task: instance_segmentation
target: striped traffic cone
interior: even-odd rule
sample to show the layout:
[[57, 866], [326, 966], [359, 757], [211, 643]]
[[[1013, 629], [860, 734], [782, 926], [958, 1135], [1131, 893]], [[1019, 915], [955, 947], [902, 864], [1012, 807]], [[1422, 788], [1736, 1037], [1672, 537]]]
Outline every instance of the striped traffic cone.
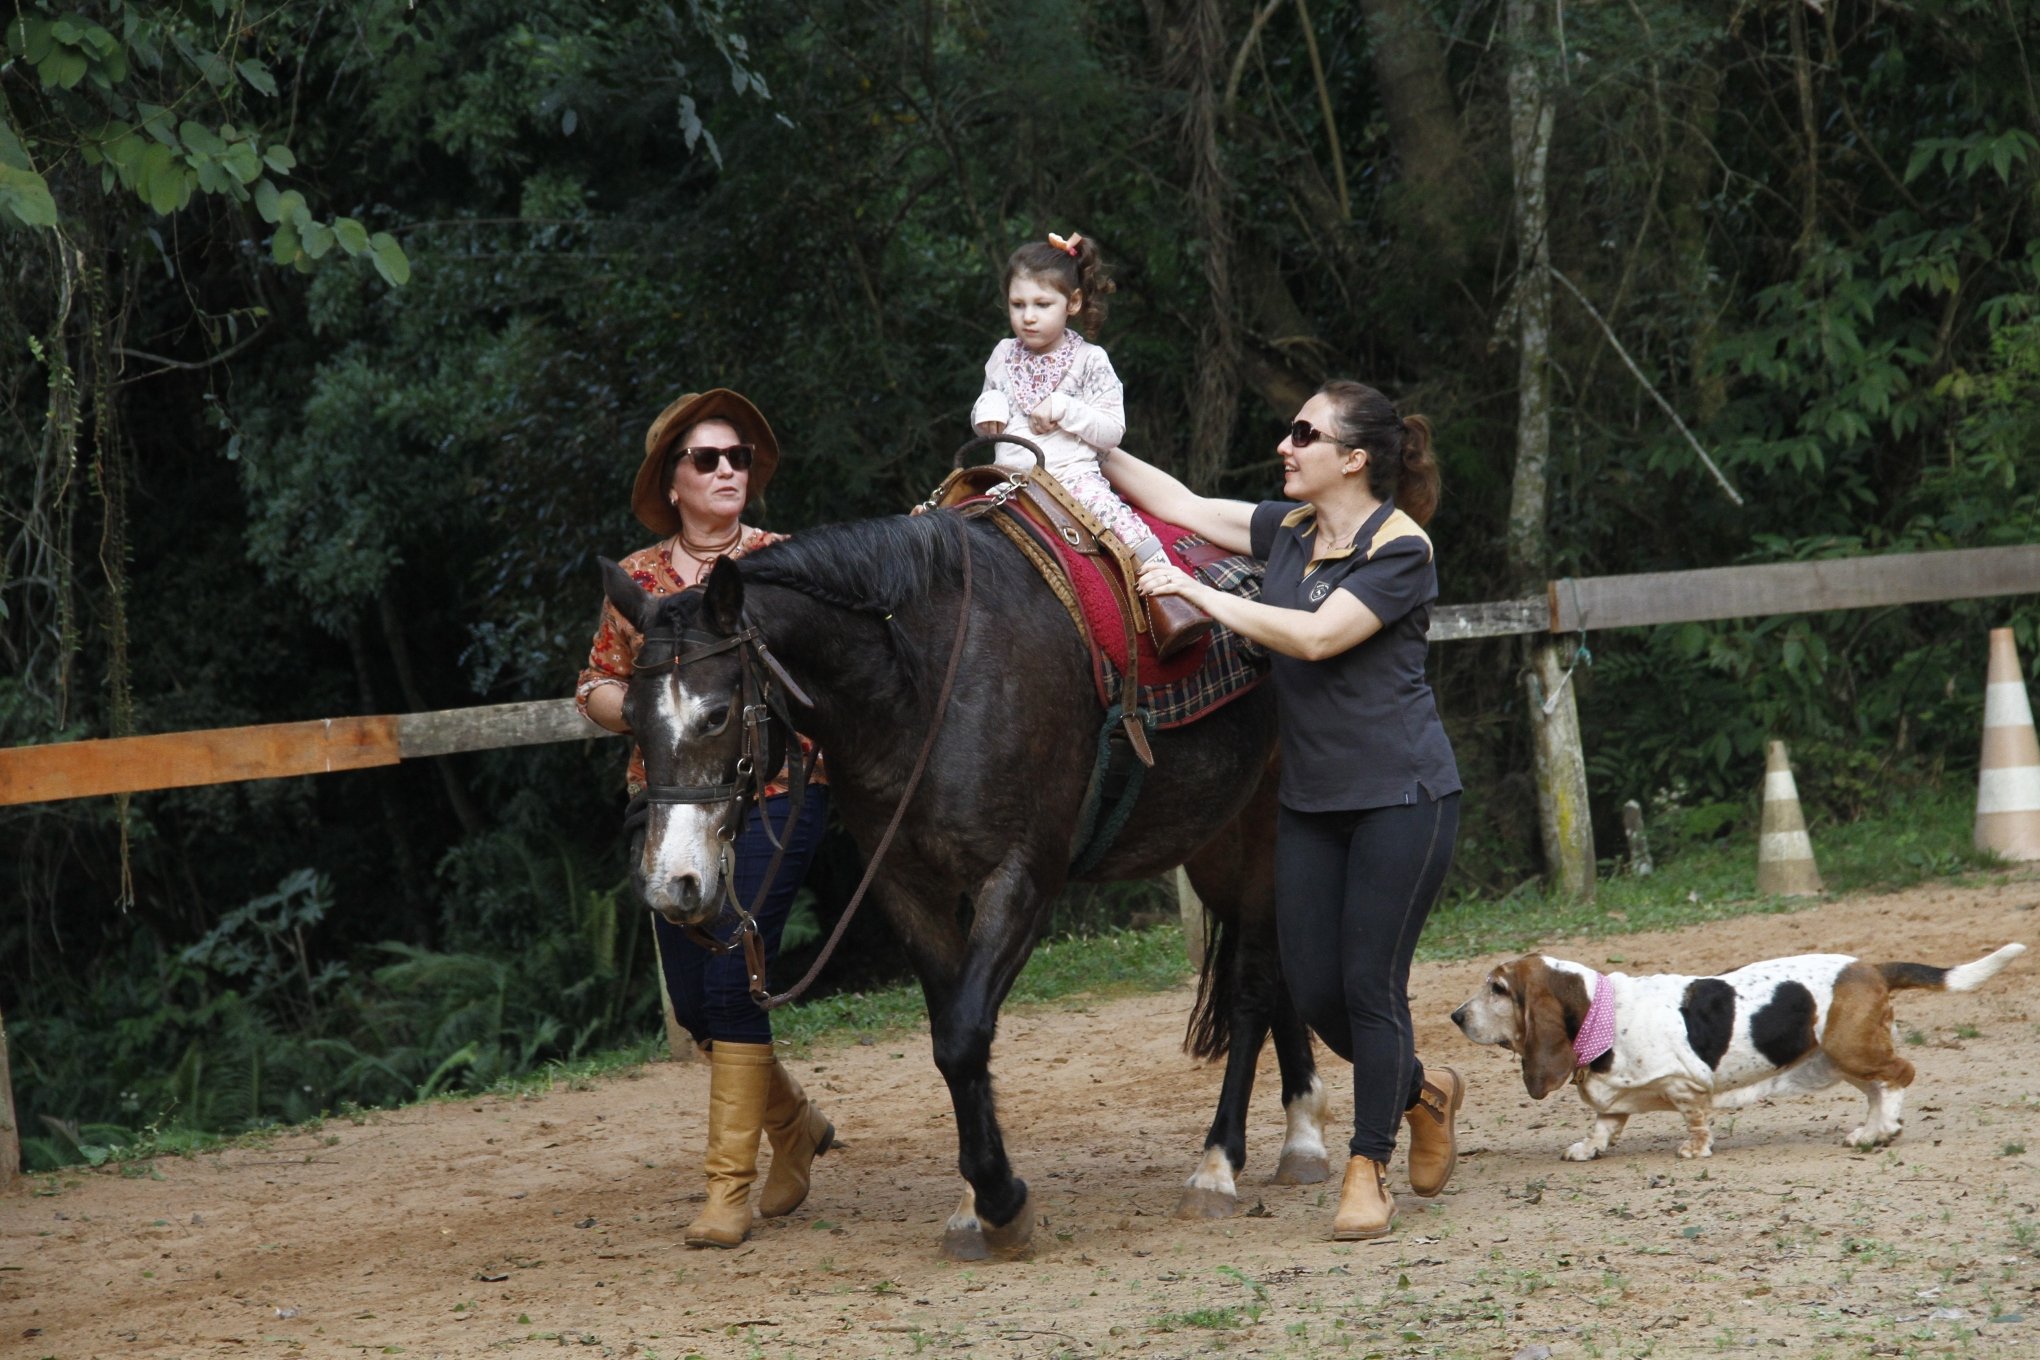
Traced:
[[1768, 745], [1760, 830], [1757, 876], [1758, 892], [1774, 896], [1803, 896], [1820, 894], [1823, 890], [1784, 743], [1773, 740]]
[[2036, 737], [2029, 696], [2021, 673], [2012, 629], [2002, 627], [1991, 631], [1974, 845], [2012, 860], [2040, 860], [2040, 742]]

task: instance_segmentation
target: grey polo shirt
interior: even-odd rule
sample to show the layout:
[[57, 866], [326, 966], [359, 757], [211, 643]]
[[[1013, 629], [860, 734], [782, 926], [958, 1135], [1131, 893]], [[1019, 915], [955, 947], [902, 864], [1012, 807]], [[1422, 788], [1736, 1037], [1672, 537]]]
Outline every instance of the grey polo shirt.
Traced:
[[1462, 789], [1453, 753], [1425, 675], [1429, 604], [1439, 595], [1430, 539], [1415, 521], [1386, 502], [1360, 527], [1351, 544], [1317, 550], [1315, 513], [1309, 505], [1272, 501], [1259, 504], [1251, 520], [1251, 551], [1266, 564], [1261, 600], [1277, 607], [1314, 610], [1335, 590], [1348, 590], [1382, 620], [1382, 630], [1341, 654], [1313, 662], [1273, 653], [1273, 670], [1280, 710], [1281, 773], [1279, 794], [1282, 805], [1301, 812], [1359, 810], [1437, 799]]

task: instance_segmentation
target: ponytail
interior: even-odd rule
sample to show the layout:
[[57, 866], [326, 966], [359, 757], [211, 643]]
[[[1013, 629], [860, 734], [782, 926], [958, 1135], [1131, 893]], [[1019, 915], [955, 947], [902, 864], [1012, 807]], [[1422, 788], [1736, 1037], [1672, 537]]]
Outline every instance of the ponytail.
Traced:
[[1391, 500], [1421, 526], [1428, 523], [1436, 509], [1440, 494], [1440, 473], [1433, 449], [1433, 434], [1430, 422], [1422, 415], [1399, 416], [1393, 405], [1380, 391], [1350, 379], [1328, 380], [1319, 390], [1333, 402], [1340, 442], [1368, 453], [1367, 473], [1369, 489], [1377, 499]]
[[1439, 467], [1434, 454], [1432, 427], [1427, 418], [1418, 413], [1404, 418], [1401, 423], [1404, 433], [1395, 499], [1398, 506], [1420, 525], [1428, 524], [1438, 505], [1441, 481]]

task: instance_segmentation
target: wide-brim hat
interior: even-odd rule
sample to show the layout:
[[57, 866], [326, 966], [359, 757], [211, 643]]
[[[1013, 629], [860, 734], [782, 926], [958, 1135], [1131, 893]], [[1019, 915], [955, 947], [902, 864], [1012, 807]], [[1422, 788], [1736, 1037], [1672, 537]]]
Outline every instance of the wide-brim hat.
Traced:
[[637, 518], [654, 532], [666, 537], [678, 532], [682, 524], [679, 512], [669, 499], [670, 477], [662, 478], [668, 453], [679, 438], [694, 425], [707, 420], [724, 420], [736, 430], [741, 440], [755, 446], [747, 490], [746, 507], [760, 500], [774, 473], [779, 456], [776, 437], [762, 414], [748, 399], [730, 389], [716, 388], [705, 392], [685, 394], [662, 411], [647, 430], [644, 457], [634, 483], [631, 504]]

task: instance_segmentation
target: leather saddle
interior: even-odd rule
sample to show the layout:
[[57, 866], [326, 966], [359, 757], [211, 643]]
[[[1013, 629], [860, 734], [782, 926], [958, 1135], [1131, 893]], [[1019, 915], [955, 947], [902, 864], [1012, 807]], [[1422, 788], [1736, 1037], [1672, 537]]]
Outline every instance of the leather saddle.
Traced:
[[[975, 438], [957, 451], [957, 466], [923, 504], [925, 508], [951, 507], [971, 517], [988, 516], [1027, 556], [1071, 614], [1087, 647], [1096, 648], [1074, 586], [1067, 575], [1063, 559], [1040, 542], [1036, 535], [1060, 540], [1079, 555], [1100, 561], [1100, 576], [1110, 589], [1124, 633], [1128, 661], [1122, 677], [1120, 710], [1128, 741], [1143, 764], [1153, 766], [1153, 756], [1139, 711], [1139, 634], [1155, 634], [1148, 601], [1134, 587], [1140, 565], [1128, 547], [1046, 470], [1040, 449], [1030, 439], [1004, 434]], [[1013, 473], [994, 464], [962, 466], [962, 460], [977, 447], [1000, 442], [1019, 445], [1033, 453], [1035, 467]]]

